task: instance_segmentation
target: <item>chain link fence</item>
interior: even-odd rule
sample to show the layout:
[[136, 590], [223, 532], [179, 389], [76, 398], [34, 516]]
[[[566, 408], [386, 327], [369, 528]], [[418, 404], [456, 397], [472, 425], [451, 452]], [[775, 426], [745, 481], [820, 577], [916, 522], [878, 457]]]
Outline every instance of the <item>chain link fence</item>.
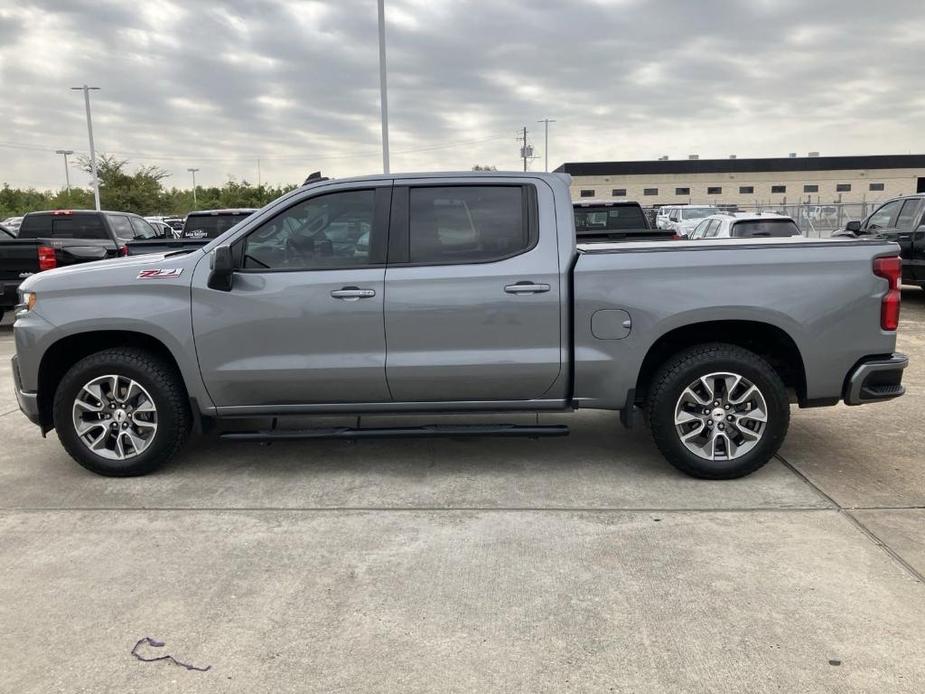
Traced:
[[[737, 205], [716, 205], [721, 211], [733, 213], [738, 212], [746, 213], [767, 212], [781, 214], [793, 218], [805, 236], [813, 238], [825, 238], [830, 236], [832, 232], [844, 228], [847, 221], [864, 219], [880, 205], [882, 202], [838, 203], [827, 204], [815, 203], [759, 204]], [[646, 214], [654, 228], [657, 208], [645, 208]]]

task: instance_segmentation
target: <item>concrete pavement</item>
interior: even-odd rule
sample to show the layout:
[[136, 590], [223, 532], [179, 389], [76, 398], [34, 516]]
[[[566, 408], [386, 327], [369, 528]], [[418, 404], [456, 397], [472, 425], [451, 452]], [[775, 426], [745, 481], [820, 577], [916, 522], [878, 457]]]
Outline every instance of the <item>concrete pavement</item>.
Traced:
[[[900, 346], [912, 356], [906, 398], [880, 406], [794, 411], [792, 431], [779, 459], [743, 481], [705, 482], [686, 478], [662, 461], [645, 433], [622, 432], [614, 416], [595, 412], [545, 417], [570, 423], [571, 437], [539, 441], [487, 440], [308, 442], [257, 446], [198, 440], [161, 474], [118, 481], [94, 476], [70, 461], [52, 434], [46, 441], [10, 404], [10, 329], [0, 326], [0, 667], [0, 691], [769, 691], [923, 691], [925, 681], [925, 481], [918, 437], [925, 408], [925, 292], [905, 291]], [[141, 663], [128, 653], [145, 634], [168, 642], [163, 650], [210, 671], [190, 672], [165, 662]]]

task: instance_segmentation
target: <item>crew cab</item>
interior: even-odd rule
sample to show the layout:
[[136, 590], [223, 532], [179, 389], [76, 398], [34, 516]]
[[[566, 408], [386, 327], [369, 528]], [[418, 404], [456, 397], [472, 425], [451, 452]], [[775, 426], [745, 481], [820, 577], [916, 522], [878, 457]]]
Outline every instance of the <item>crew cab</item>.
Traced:
[[25, 214], [16, 239], [0, 238], [0, 316], [17, 305], [17, 289], [22, 279], [44, 270], [125, 255], [166, 250], [162, 247], [151, 247], [162, 235], [140, 216], [125, 212], [85, 210], [55, 210], [34, 212]]
[[925, 286], [925, 195], [919, 194], [889, 200], [875, 210], [865, 220], [848, 222], [844, 231], [834, 232], [833, 237], [846, 237], [858, 238], [874, 236], [895, 242], [899, 245], [902, 262], [902, 278], [903, 282]]
[[900, 301], [898, 247], [877, 238], [839, 241], [781, 238], [577, 244], [568, 177], [556, 174], [464, 173], [373, 176], [311, 183], [282, 196], [202, 248], [185, 253], [125, 258], [37, 274], [25, 280], [14, 330], [16, 350], [12, 368], [20, 409], [45, 433], [53, 428], [75, 461], [99, 474], [121, 476], [149, 473], [173, 457], [189, 434], [237, 418], [261, 418], [273, 425], [248, 431], [219, 430], [226, 439], [255, 441], [383, 436], [559, 436], [568, 432], [564, 424], [499, 424], [276, 429], [279, 417], [316, 414], [556, 412], [587, 408], [617, 411], [626, 426], [647, 420], [657, 446], [669, 462], [690, 475], [718, 479], [747, 475], [773, 457], [787, 432], [791, 405], [867, 404], [901, 396], [906, 356], [894, 353]]
[[641, 205], [636, 201], [605, 199], [581, 199], [573, 204], [574, 210], [576, 234], [579, 242], [642, 240], [666, 240], [679, 238], [671, 231], [652, 228]]

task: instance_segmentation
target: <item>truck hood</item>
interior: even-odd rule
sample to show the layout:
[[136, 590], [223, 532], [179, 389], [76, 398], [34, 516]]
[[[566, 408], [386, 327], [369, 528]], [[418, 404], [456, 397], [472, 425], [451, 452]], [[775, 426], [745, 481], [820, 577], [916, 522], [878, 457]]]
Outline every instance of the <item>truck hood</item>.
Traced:
[[146, 270], [170, 270], [175, 273], [156, 277], [157, 281], [166, 282], [188, 282], [193, 268], [201, 257], [202, 251], [198, 249], [189, 253], [170, 256], [170, 252], [145, 255], [123, 257], [80, 264], [39, 272], [27, 278], [20, 286], [20, 291], [34, 291], [39, 292], [45, 289], [57, 289], [71, 286], [85, 288], [121, 284], [131, 279], [142, 279], [139, 275]]

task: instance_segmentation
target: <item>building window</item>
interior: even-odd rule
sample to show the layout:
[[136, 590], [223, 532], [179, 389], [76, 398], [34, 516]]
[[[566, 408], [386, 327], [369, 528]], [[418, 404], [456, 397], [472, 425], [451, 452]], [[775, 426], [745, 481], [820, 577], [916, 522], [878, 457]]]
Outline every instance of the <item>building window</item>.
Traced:
[[658, 194], [658, 188], [645, 188], [643, 192], [644, 196], [657, 196]]
[[754, 194], [754, 186], [740, 186], [739, 189], [739, 194]]
[[689, 196], [690, 194], [690, 188], [686, 187], [679, 187], [675, 189], [675, 194], [679, 196]]
[[771, 188], [771, 194], [786, 194], [786, 185], [772, 185]]
[[886, 186], [882, 183], [870, 183], [869, 186], [869, 190], [872, 191], [884, 191]]
[[707, 194], [710, 195], [721, 195], [722, 193], [722, 187], [708, 187], [707, 190]]
[[612, 190], [612, 196], [615, 197], [625, 197], [627, 194], [627, 189], [616, 188]]
[[819, 186], [815, 184], [807, 184], [803, 186], [803, 193], [819, 193]]
[[580, 192], [580, 197], [585, 198], [593, 198], [596, 192], [592, 189], [581, 189]]
[[837, 184], [836, 187], [836, 192], [851, 192], [852, 187], [851, 184]]

